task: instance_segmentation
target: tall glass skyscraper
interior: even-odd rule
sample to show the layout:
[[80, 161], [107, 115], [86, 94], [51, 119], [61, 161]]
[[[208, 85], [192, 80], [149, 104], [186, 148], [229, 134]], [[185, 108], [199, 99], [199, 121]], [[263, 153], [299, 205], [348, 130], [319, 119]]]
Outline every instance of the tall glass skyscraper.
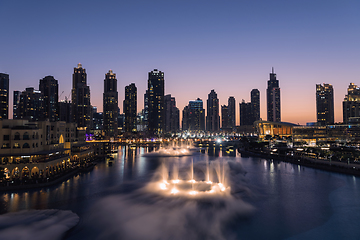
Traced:
[[148, 133], [151, 135], [160, 135], [163, 133], [164, 123], [164, 73], [155, 69], [148, 73]]
[[281, 114], [280, 95], [279, 80], [276, 79], [276, 75], [274, 72], [274, 68], [272, 68], [272, 73], [270, 73], [270, 78], [267, 83], [268, 83], [267, 92], [267, 121], [277, 122], [281, 122]]
[[72, 87], [72, 121], [76, 123], [78, 127], [86, 127], [88, 132], [90, 130], [91, 122], [91, 111], [92, 111], [90, 103], [90, 89], [87, 85], [87, 75], [85, 70], [79, 62], [78, 67], [74, 68]]
[[9, 75], [4, 73], [0, 73], [0, 119], [8, 119], [9, 100]]
[[323, 126], [325, 125], [334, 124], [334, 103], [333, 92], [333, 88], [331, 84], [326, 84], [322, 85], [317, 83], [316, 88], [316, 102], [317, 116], [317, 120], [318, 124]]
[[105, 136], [110, 137], [116, 137], [118, 132], [118, 98], [117, 83], [116, 74], [111, 70], [109, 70], [109, 72], [105, 74], [104, 84], [103, 103], [103, 129], [105, 133]]
[[49, 119], [49, 121], [54, 122], [59, 120], [59, 113], [58, 108], [59, 110], [58, 97], [58, 81], [52, 76], [46, 76], [45, 78], [41, 79], [40, 80], [39, 85], [39, 89], [42, 93], [44, 97], [44, 115], [45, 119]]
[[251, 94], [251, 104], [252, 108], [253, 120], [254, 121], [260, 120], [260, 93], [258, 89], [252, 89]]
[[207, 108], [206, 125], [206, 130], [211, 132], [215, 132], [219, 130], [220, 126], [219, 106], [219, 100], [215, 91], [214, 90], [210, 90], [212, 91], [208, 94], [207, 104]]
[[176, 104], [175, 97], [172, 97], [171, 94], [169, 94], [164, 96], [164, 131], [169, 133], [171, 132], [173, 133], [178, 131], [179, 129], [179, 110], [176, 106]]
[[222, 126], [221, 124], [222, 129], [230, 128], [229, 127], [229, 110], [227, 105], [222, 105], [221, 108], [221, 118]]
[[228, 127], [234, 129], [235, 129], [236, 125], [236, 111], [235, 113], [236, 106], [235, 108], [236, 103], [235, 98], [232, 96], [231, 95], [228, 99]]
[[131, 84], [125, 87], [125, 99], [123, 103], [123, 109], [125, 116], [125, 132], [136, 132], [137, 130], [137, 89], [134, 83], [131, 83]]
[[45, 119], [44, 104], [44, 100], [43, 93], [40, 91], [36, 90], [32, 87], [28, 88], [26, 88], [26, 90], [21, 93], [19, 103], [17, 108], [18, 118], [19, 119], [26, 119], [30, 121], [44, 121]]
[[360, 117], [360, 88], [356, 85], [354, 83], [350, 83], [349, 88], [348, 86], [347, 94], [344, 99], [343, 104], [343, 121], [344, 123], [348, 123], [350, 118], [356, 117]]
[[19, 91], [14, 91], [13, 94], [13, 119], [17, 119], [19, 118], [18, 111], [18, 107], [20, 102], [20, 98], [21, 92]]

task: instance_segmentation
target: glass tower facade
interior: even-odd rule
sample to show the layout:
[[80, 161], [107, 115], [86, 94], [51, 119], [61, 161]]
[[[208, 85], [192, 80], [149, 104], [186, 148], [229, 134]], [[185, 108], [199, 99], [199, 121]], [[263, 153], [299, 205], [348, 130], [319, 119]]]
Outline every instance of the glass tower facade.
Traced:
[[90, 89], [87, 85], [87, 75], [85, 70], [79, 62], [78, 67], [74, 68], [72, 87], [72, 121], [77, 123], [77, 127], [86, 127], [88, 132], [90, 130], [91, 122], [91, 111], [92, 111], [90, 103]]
[[164, 123], [164, 73], [156, 69], [148, 73], [148, 120], [147, 118], [148, 124], [148, 134], [158, 136], [163, 133]]
[[111, 70], [109, 70], [109, 72], [105, 74], [104, 84], [103, 103], [103, 128], [105, 135], [105, 136], [112, 137], [116, 137], [118, 132], [118, 98], [117, 83], [116, 74]]
[[267, 92], [267, 121], [276, 122], [281, 122], [281, 114], [280, 95], [279, 80], [276, 79], [276, 73], [275, 75], [274, 70], [272, 67], [272, 73], [270, 73], [270, 78], [267, 83], [268, 83]]

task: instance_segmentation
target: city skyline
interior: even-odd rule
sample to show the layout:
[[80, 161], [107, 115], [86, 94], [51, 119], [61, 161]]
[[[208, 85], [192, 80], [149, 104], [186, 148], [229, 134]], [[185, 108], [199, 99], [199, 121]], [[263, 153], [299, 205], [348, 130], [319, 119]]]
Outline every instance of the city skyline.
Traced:
[[[138, 102], [143, 103], [143, 95], [147, 87], [147, 73], [153, 69], [159, 69], [166, 73], [165, 94], [170, 94], [176, 98], [177, 106], [181, 111], [190, 100], [199, 98], [205, 100], [210, 90], [214, 88], [218, 95], [220, 106], [226, 104], [229, 96], [234, 96], [238, 103], [243, 99], [250, 101], [248, 93], [253, 89], [259, 89], [260, 93], [261, 118], [266, 121], [266, 82], [273, 66], [280, 81], [281, 95], [281, 121], [297, 123], [316, 122], [316, 99], [315, 84], [328, 83], [334, 87], [335, 122], [342, 122], [342, 102], [347, 92], [347, 86], [352, 82], [359, 85], [358, 72], [360, 50], [357, 45], [360, 34], [357, 30], [359, 17], [357, 13], [360, 3], [356, 1], [339, 2], [333, 1], [307, 1], [287, 3], [279, 1], [263, 1], [244, 3], [232, 1], [225, 4], [216, 2], [200, 1], [193, 3], [183, 3], [159, 1], [152, 2], [120, 3], [109, 1], [99, 4], [81, 1], [74, 3], [29, 3], [25, 1], [0, 3], [3, 13], [1, 26], [7, 37], [0, 40], [1, 46], [7, 46], [2, 51], [0, 62], [0, 72], [9, 74], [10, 82], [9, 103], [12, 103], [14, 90], [22, 91], [31, 85], [37, 89], [38, 80], [50, 75], [59, 81], [59, 95], [64, 91], [59, 101], [71, 95], [71, 78], [72, 70], [80, 61], [86, 69], [91, 93], [91, 104], [102, 112], [102, 105], [103, 74], [111, 69], [118, 75], [119, 103], [124, 99], [124, 87], [134, 82], [138, 88]], [[162, 12], [149, 20], [146, 13], [153, 11]], [[158, 31], [162, 33], [161, 38], [150, 37]], [[103, 34], [109, 32], [113, 34], [111, 38], [103, 38]], [[236, 124], [239, 125], [239, 112], [236, 108]], [[108, 14], [109, 6], [115, 14]], [[138, 112], [143, 108], [142, 104], [138, 104]], [[12, 116], [12, 104], [8, 115]], [[55, 9], [63, 14], [54, 14]]]
[[[264, 100], [260, 98], [260, 118], [263, 120], [267, 120], [263, 114], [267, 114], [266, 99]], [[11, 89], [8, 94], [10, 94], [9, 99], [9, 119], [11, 119], [13, 115], [13, 98], [14, 91], [21, 92], [25, 90], [15, 90], [11, 93]], [[292, 123], [303, 125], [317, 121], [316, 102], [316, 92], [315, 90], [314, 99], [314, 104], [315, 108], [314, 119], [311, 121], [299, 122], [293, 121]], [[336, 121], [334, 122], [342, 122], [343, 114], [343, 108], [342, 104], [346, 93], [341, 101], [340, 99], [341, 105], [341, 109], [336, 113], [340, 115], [335, 117]], [[238, 108], [235, 115], [236, 119], [236, 125], [239, 126], [240, 124], [240, 112]], [[100, 102], [101, 105], [94, 105], [92, 101], [90, 100], [91, 105], [97, 108], [99, 113], [104, 111], [100, 108], [103, 107], [103, 102]], [[59, 102], [66, 100], [71, 100], [71, 93], [69, 93], [70, 99], [66, 95], [63, 100], [59, 98]], [[138, 105], [137, 110], [138, 113], [144, 109], [144, 105]], [[120, 113], [125, 113], [122, 106], [119, 103], [118, 105], [120, 109]], [[263, 98], [266, 98], [266, 88], [262, 95], [260, 90], [260, 96], [263, 96]], [[247, 99], [251, 100], [251, 96], [249, 97], [242, 98], [242, 100]], [[229, 102], [219, 99], [219, 102], [227, 103]], [[43, 78], [55, 77], [51, 75], [48, 75]], [[121, 101], [120, 96], [118, 102], [125, 100], [125, 96]], [[219, 116], [222, 117], [221, 111], [219, 111]], [[183, 116], [180, 114], [180, 123]], [[11, 80], [9, 80], [10, 89], [11, 87]], [[64, 91], [63, 91], [58, 95], [63, 95]], [[110, 68], [109, 72], [114, 72]], [[281, 111], [281, 117], [284, 115]], [[83, 66], [80, 62], [78, 65]], [[29, 84], [30, 88], [34, 85], [30, 85]], [[89, 86], [90, 90], [91, 93], [91, 86]], [[60, 84], [59, 85], [59, 89], [61, 89]], [[274, 71], [273, 67], [271, 71]], [[43, 79], [39, 79], [39, 82]], [[125, 88], [128, 86], [124, 86], [124, 90]], [[165, 94], [169, 94], [166, 91]], [[9, 78], [11, 79], [10, 73]], [[284, 122], [289, 122], [287, 121], [281, 121]], [[353, 84], [352, 82], [348, 84]], [[255, 88], [251, 90], [256, 90]], [[233, 97], [232, 95], [228, 97]], [[261, 106], [264, 104], [266, 106]], [[144, 94], [147, 91], [145, 90]], [[282, 103], [279, 105], [282, 106]], [[316, 84], [316, 86], [318, 85], [320, 84]], [[166, 87], [166, 80], [165, 85]], [[36, 89], [35, 87], [32, 88]], [[272, 74], [272, 72], [269, 73]], [[139, 99], [136, 100], [139, 101]], [[143, 100], [145, 99], [140, 99]], [[192, 100], [187, 100], [190, 101]], [[336, 101], [335, 104], [336, 106]]]

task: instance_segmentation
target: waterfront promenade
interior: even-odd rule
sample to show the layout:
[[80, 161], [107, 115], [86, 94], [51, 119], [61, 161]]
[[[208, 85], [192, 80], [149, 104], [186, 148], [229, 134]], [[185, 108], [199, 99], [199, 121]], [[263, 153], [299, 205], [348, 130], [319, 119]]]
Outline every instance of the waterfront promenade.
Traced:
[[341, 173], [353, 175], [360, 176], [360, 164], [354, 163], [350, 163], [342, 161], [332, 161], [323, 159], [313, 158], [297, 155], [292, 156], [284, 154], [277, 154], [273, 152], [262, 152], [254, 150], [249, 149], [239, 148], [238, 150], [242, 155], [247, 156], [245, 155], [260, 157], [262, 158], [278, 160], [313, 168], [320, 169], [328, 171]]

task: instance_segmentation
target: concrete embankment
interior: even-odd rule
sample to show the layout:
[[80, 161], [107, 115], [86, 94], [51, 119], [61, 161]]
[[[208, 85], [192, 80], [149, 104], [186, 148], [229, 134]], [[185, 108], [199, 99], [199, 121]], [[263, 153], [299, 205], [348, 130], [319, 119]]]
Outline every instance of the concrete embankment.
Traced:
[[325, 160], [321, 159], [317, 159], [300, 156], [293, 156], [273, 154], [245, 149], [238, 149], [241, 154], [244, 155], [253, 156], [262, 158], [271, 159], [287, 162], [313, 168], [329, 171], [353, 175], [360, 176], [360, 164], [343, 162]]
[[78, 168], [75, 169], [70, 171], [65, 174], [60, 176], [53, 179], [49, 179], [47, 182], [35, 183], [23, 183], [14, 185], [4, 186], [0, 186], [0, 191], [6, 192], [7, 191], [23, 190], [30, 189], [40, 188], [47, 187], [60, 183], [67, 180], [68, 179], [79, 173], [80, 169]]

